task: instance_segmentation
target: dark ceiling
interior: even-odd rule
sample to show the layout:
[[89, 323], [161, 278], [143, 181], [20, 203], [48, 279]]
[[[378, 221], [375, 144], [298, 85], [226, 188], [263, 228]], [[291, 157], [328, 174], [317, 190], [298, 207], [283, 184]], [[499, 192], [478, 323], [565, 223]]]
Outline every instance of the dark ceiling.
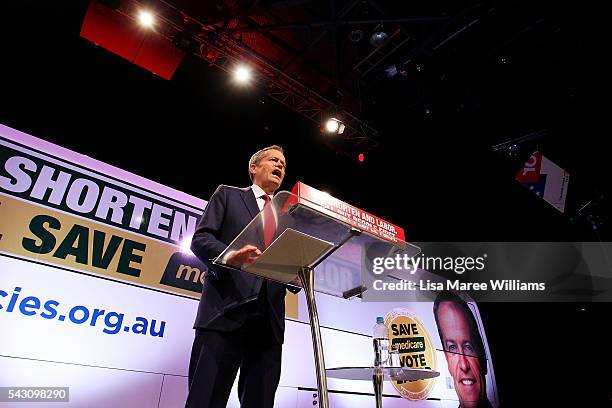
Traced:
[[[241, 165], [255, 148], [275, 141], [285, 145], [290, 164], [286, 188], [299, 179], [407, 227], [408, 236], [418, 240], [451, 239], [598, 239], [587, 222], [570, 220], [585, 203], [607, 201], [609, 168], [597, 100], [603, 83], [593, 10], [550, 2], [512, 1], [441, 1], [421, 3], [410, 1], [219, 1], [201, 2], [171, 0], [185, 22], [181, 30], [197, 38], [228, 35], [271, 65], [376, 129], [377, 148], [320, 135], [319, 125], [286, 107], [259, 87], [241, 88], [232, 85], [227, 75], [196, 52], [188, 54], [168, 82], [79, 37], [88, 1], [61, 2], [29, 0], [3, 2], [2, 122], [206, 199], [218, 183], [242, 185], [248, 182]], [[556, 211], [512, 180], [518, 164], [491, 150], [495, 144], [532, 134], [539, 137], [520, 145], [522, 157], [537, 148], [572, 174], [566, 216]], [[377, 29], [396, 36], [381, 47], [372, 47], [368, 37]], [[600, 204], [594, 211], [606, 221], [612, 206]], [[361, 30], [364, 38], [354, 43], [349, 37], [353, 30]], [[354, 160], [361, 151], [367, 152], [364, 164]]]

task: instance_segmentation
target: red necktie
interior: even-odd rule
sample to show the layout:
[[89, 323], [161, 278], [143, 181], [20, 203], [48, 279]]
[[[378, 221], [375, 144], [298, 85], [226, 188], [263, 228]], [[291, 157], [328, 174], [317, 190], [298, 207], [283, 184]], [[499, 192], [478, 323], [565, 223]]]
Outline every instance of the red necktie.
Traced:
[[265, 201], [263, 212], [264, 234], [264, 247], [267, 248], [271, 244], [275, 237], [277, 226], [273, 206], [268, 205], [270, 202], [270, 198], [266, 193], [263, 197]]

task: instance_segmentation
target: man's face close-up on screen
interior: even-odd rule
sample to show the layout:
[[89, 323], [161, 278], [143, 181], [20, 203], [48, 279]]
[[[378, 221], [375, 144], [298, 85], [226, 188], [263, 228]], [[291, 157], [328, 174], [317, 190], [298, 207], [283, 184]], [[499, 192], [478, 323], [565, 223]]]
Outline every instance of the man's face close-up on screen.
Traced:
[[461, 402], [463, 408], [476, 407], [486, 394], [486, 388], [484, 374], [481, 359], [477, 356], [478, 352], [471, 335], [470, 324], [461, 307], [452, 302], [441, 302], [438, 311], [441, 334], [443, 339], [443, 345], [449, 370], [453, 378], [456, 391]]

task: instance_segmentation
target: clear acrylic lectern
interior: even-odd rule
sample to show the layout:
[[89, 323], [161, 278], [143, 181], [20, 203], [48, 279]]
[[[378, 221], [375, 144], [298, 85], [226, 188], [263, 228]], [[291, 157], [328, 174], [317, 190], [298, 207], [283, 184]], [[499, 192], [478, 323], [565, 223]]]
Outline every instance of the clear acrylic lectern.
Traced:
[[[413, 255], [418, 253], [418, 248], [399, 240], [389, 241], [354, 227], [346, 218], [338, 217], [327, 208], [286, 191], [278, 193], [262, 211], [255, 217], [214, 262], [219, 265], [237, 269], [279, 282], [304, 288], [310, 320], [320, 406], [324, 408], [329, 408], [325, 366], [317, 311], [314, 293], [316, 291], [344, 298], [349, 298], [360, 294], [365, 290], [361, 277], [362, 271], [370, 270], [374, 258], [406, 253]], [[253, 262], [237, 265], [230, 265], [225, 262], [233, 250], [238, 250], [247, 245], [252, 245], [261, 250], [262, 254]], [[274, 232], [273, 241], [266, 248], [263, 242], [269, 240], [270, 228]], [[325, 262], [341, 264], [342, 268], [325, 268]], [[326, 270], [326, 274], [317, 274], [316, 269]]]

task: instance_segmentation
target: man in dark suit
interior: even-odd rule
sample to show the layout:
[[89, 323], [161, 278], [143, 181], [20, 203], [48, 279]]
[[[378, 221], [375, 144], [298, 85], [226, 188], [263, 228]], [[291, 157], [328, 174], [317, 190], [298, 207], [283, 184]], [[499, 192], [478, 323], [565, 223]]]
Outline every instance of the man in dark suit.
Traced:
[[[264, 280], [251, 274], [213, 265], [211, 261], [223, 252], [231, 242], [267, 204], [281, 184], [285, 175], [286, 161], [281, 147], [273, 145], [256, 152], [249, 161], [249, 172], [253, 185], [243, 189], [221, 185], [211, 197], [199, 222], [192, 240], [191, 249], [208, 267], [208, 273], [204, 281], [202, 294], [194, 327], [196, 331], [189, 367], [189, 393], [186, 404], [188, 408], [225, 408], [239, 367], [238, 393], [242, 408], [272, 408], [280, 377], [282, 344], [284, 339], [284, 323], [286, 286], [279, 283]], [[224, 263], [237, 267], [255, 260], [262, 251], [254, 245], [246, 245], [223, 256]]]

